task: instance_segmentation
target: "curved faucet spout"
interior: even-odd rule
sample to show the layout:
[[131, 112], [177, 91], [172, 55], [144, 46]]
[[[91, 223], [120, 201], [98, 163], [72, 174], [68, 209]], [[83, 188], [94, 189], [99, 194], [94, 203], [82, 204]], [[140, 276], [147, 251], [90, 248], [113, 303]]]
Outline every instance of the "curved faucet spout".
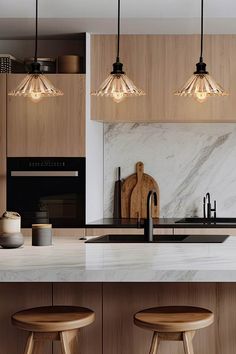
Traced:
[[155, 190], [150, 190], [152, 191], [149, 191], [147, 199], [147, 219], [153, 218], [152, 217], [152, 198], [153, 196], [154, 205], [157, 206], [157, 194]]
[[206, 193], [206, 199], [208, 202], [209, 204], [210, 202], [210, 193], [208, 193], [210, 192]]
[[157, 205], [157, 194], [155, 190], [150, 190], [152, 191], [149, 191], [147, 199], [147, 218], [144, 222], [144, 234], [148, 242], [153, 242], [153, 227], [152, 210], [152, 198], [156, 207]]

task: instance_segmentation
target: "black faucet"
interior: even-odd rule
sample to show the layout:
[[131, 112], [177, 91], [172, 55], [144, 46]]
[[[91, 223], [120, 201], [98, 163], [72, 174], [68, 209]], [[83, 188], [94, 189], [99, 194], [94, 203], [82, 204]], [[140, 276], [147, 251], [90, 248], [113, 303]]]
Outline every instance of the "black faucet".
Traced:
[[206, 193], [206, 195], [203, 199], [203, 215], [204, 219], [206, 219], [210, 220], [212, 217], [212, 212], [214, 212], [214, 219], [216, 219], [216, 199], [214, 202], [214, 208], [211, 207], [211, 202], [210, 193]]
[[149, 191], [147, 199], [147, 217], [144, 221], [144, 233], [145, 239], [149, 242], [153, 242], [153, 227], [152, 210], [152, 198], [153, 196], [154, 204], [156, 207], [157, 205], [157, 195], [156, 191], [152, 190], [150, 191]]

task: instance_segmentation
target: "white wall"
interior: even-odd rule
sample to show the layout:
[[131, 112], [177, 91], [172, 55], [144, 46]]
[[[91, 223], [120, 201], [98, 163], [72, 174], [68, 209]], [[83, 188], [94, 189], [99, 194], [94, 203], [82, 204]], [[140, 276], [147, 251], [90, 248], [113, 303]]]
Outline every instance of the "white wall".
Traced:
[[86, 223], [94, 221], [103, 217], [103, 203], [104, 199], [103, 196], [104, 195], [103, 190], [103, 124], [91, 120], [90, 117], [90, 35], [86, 33]]

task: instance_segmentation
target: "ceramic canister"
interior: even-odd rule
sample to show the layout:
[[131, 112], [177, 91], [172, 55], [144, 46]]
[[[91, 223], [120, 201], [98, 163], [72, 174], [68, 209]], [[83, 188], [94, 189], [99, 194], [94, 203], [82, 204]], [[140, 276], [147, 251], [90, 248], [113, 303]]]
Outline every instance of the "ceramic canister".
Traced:
[[48, 246], [52, 245], [52, 225], [50, 224], [33, 224], [32, 227], [32, 245], [35, 246]]
[[21, 232], [21, 219], [20, 215], [16, 212], [12, 212], [6, 211], [2, 216], [0, 219], [0, 234], [10, 234], [14, 233], [16, 234]]

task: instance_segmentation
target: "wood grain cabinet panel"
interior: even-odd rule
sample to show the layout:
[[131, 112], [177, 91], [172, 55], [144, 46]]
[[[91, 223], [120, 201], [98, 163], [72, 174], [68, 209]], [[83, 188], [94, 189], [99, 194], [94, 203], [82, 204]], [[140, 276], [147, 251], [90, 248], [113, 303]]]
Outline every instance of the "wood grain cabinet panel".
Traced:
[[[218, 285], [215, 283], [204, 284], [200, 283], [191, 284], [183, 283], [104, 283], [103, 306], [103, 319], [104, 323], [103, 334], [103, 354], [118, 354], [122, 353], [137, 354], [149, 353], [150, 343], [151, 345], [152, 332], [139, 328], [133, 324], [133, 315], [140, 310], [151, 307], [177, 305], [185, 305], [205, 307], [211, 309], [216, 315], [215, 321], [214, 325], [201, 330], [197, 331], [193, 341], [194, 349], [194, 353], [198, 354], [221, 353], [220, 348], [225, 348], [225, 342], [221, 340], [221, 334], [226, 342], [229, 339], [228, 328], [223, 328], [223, 322], [220, 326], [221, 331], [219, 333], [219, 320], [218, 315], [223, 309], [219, 302], [218, 293]], [[164, 354], [183, 354], [183, 346], [181, 342], [165, 342], [160, 343], [159, 353]], [[235, 354], [234, 336], [232, 332], [231, 344], [227, 346], [227, 354]], [[232, 327], [236, 325], [235, 315], [231, 315], [231, 321], [229, 327]], [[227, 307], [236, 303], [236, 298], [231, 297], [229, 304], [223, 303]], [[231, 291], [232, 297], [235, 293], [235, 286], [231, 286]], [[221, 295], [226, 297], [223, 284]], [[227, 319], [225, 316], [221, 319], [227, 323]], [[230, 296], [229, 293], [226, 298]]]
[[[235, 110], [236, 90], [236, 35], [206, 35], [204, 45], [205, 50], [204, 57], [209, 73], [230, 93], [230, 97], [216, 97], [208, 99], [204, 104], [200, 104], [191, 98], [178, 97], [173, 94], [176, 90], [180, 89], [195, 70], [195, 65], [199, 58], [200, 40], [199, 35], [121, 35], [121, 61], [127, 74], [137, 86], [146, 92], [146, 97], [130, 98], [118, 104], [108, 98], [92, 97], [91, 118], [95, 120], [109, 122], [236, 122]], [[116, 43], [115, 36], [109, 35], [93, 35], [91, 39], [91, 85], [92, 91], [97, 89], [110, 72], [115, 58]]]
[[[11, 324], [11, 315], [16, 312], [24, 309], [41, 306], [48, 306], [52, 304], [52, 285], [49, 283], [0, 283], [0, 354], [23, 354], [28, 334], [26, 331], [20, 330], [15, 327]], [[33, 354], [51, 354], [51, 343], [46, 343], [35, 350]]]
[[[136, 235], [138, 234], [143, 235], [144, 231], [144, 229], [142, 228], [138, 229], [134, 228], [87, 228], [85, 232], [86, 232], [86, 236], [101, 236], [110, 234], [127, 235]], [[154, 228], [154, 234], [161, 235], [166, 234], [171, 235], [169, 234], [173, 234], [173, 229], [169, 228], [165, 228], [161, 229], [157, 228]]]
[[236, 236], [236, 229], [232, 228], [175, 228], [174, 230], [174, 234], [177, 235], [223, 235]]
[[[51, 74], [49, 77], [53, 84], [64, 92], [64, 96], [60, 97], [46, 98], [37, 103], [34, 103], [28, 99], [8, 96], [7, 101], [7, 155], [10, 157], [47, 156], [56, 157], [70, 157], [85, 156], [85, 75], [75, 74]], [[7, 89], [8, 91], [16, 87], [24, 75], [18, 74], [12, 74], [7, 76]]]
[[0, 74], [0, 128], [0, 216], [6, 209], [6, 74]]
[[[71, 305], [87, 307], [95, 312], [95, 322], [88, 326], [81, 329], [81, 333], [79, 335], [79, 341], [80, 349], [79, 353], [88, 354], [102, 354], [102, 283], [53, 283], [53, 305]], [[53, 354], [61, 354], [60, 348], [58, 343], [53, 343]]]

